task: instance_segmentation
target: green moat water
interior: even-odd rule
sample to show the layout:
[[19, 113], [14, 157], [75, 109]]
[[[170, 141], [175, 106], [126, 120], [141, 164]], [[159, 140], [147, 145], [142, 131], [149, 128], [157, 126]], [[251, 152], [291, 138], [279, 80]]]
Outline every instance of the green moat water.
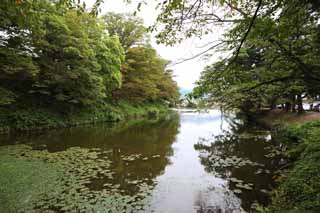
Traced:
[[102, 124], [42, 132], [5, 135], [0, 136], [1, 171], [0, 206], [1, 212], [99, 212], [167, 212], [171, 213], [206, 212], [246, 212], [256, 203], [264, 204], [268, 203], [268, 192], [273, 185], [272, 174], [277, 162], [266, 158], [274, 142], [266, 129], [255, 126], [248, 126], [235, 119], [222, 116], [218, 110], [212, 110], [208, 113], [183, 112], [153, 120], [132, 121], [113, 125], [109, 124]]

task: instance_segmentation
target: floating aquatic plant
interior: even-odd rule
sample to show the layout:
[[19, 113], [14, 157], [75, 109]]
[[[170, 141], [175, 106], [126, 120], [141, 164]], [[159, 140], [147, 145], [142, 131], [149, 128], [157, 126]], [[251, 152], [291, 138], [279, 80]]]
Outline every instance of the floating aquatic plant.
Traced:
[[[12, 182], [10, 176], [1, 175], [0, 180], [0, 185], [5, 187], [0, 192], [5, 201], [1, 201], [0, 210], [12, 212], [42, 212], [46, 211], [51, 212], [121, 212], [152, 212], [148, 199], [153, 186], [142, 182], [149, 180], [131, 181], [127, 182], [134, 185], [138, 188], [138, 193], [129, 196], [124, 194], [120, 184], [111, 183], [114, 177], [114, 173], [111, 168], [112, 163], [108, 156], [109, 151], [103, 151], [99, 149], [86, 149], [74, 147], [61, 152], [50, 153], [46, 150], [33, 150], [30, 146], [24, 145], [15, 145], [13, 146], [1, 147], [0, 151], [1, 169], [1, 174], [11, 171], [11, 176], [18, 175], [23, 171], [25, 178], [17, 177], [18, 182]], [[102, 190], [91, 190], [90, 185], [93, 179], [111, 180], [104, 184]], [[12, 200], [13, 204], [7, 201]], [[140, 156], [138, 153], [135, 157]], [[132, 159], [132, 156], [127, 159]]]

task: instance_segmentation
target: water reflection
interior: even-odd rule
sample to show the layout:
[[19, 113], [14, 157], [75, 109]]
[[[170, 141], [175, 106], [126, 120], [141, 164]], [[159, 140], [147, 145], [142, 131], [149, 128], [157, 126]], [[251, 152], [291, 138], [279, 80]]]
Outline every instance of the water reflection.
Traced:
[[[111, 160], [110, 176], [98, 176], [91, 179], [87, 186], [92, 191], [112, 191], [133, 197], [150, 197], [149, 203], [155, 212], [185, 213], [192, 212], [243, 212], [250, 209], [251, 204], [256, 200], [266, 202], [268, 196], [260, 190], [268, 189], [271, 182], [271, 176], [273, 165], [264, 156], [267, 152], [264, 148], [270, 144], [270, 135], [262, 129], [256, 128], [237, 122], [237, 120], [221, 117], [221, 113], [217, 110], [212, 110], [209, 114], [191, 112], [172, 115], [155, 120], [135, 120], [114, 125], [108, 124], [102, 124], [28, 134], [19, 134], [0, 137], [0, 145], [13, 144], [29, 144], [35, 149], [41, 150], [45, 149], [52, 153], [60, 152], [72, 147], [87, 148], [93, 150], [97, 149], [102, 153], [100, 157], [106, 157]], [[236, 179], [252, 184], [252, 190], [235, 191], [237, 183]], [[234, 156], [238, 157], [233, 160], [239, 164], [233, 164], [226, 160]], [[140, 190], [145, 187], [149, 187], [148, 192]], [[237, 158], [246, 160], [247, 164], [242, 162]], [[221, 161], [223, 159], [224, 163], [217, 164], [217, 160]], [[221, 136], [212, 138], [212, 134]], [[249, 165], [248, 161], [257, 165]], [[257, 174], [259, 168], [263, 170]]]
[[[190, 113], [182, 113], [180, 116], [181, 121], [180, 130], [175, 143], [172, 146], [174, 151], [174, 155], [170, 159], [172, 163], [166, 167], [164, 174], [158, 177], [153, 196], [153, 206], [157, 212], [190, 212], [205, 211], [205, 209], [210, 209], [214, 212], [219, 212], [218, 209], [225, 211], [230, 210], [234, 212], [242, 212], [240, 199], [235, 196], [235, 194], [226, 187], [227, 182], [221, 178], [218, 178], [206, 171], [204, 166], [199, 162], [199, 152], [193, 148], [200, 137], [209, 137], [214, 133], [222, 133], [220, 111], [212, 111], [208, 114]], [[228, 128], [226, 122], [224, 128]]]
[[257, 124], [252, 124], [244, 123], [235, 119], [230, 121], [229, 122], [229, 129], [213, 137], [205, 138], [200, 139], [199, 143], [195, 145], [195, 149], [200, 152], [201, 163], [205, 166], [205, 170], [209, 173], [213, 174], [226, 180], [228, 180], [228, 185], [230, 189], [237, 193], [237, 195], [242, 201], [242, 207], [247, 210], [250, 210], [252, 204], [256, 202], [263, 204], [268, 204], [268, 196], [267, 192], [271, 189], [274, 182], [272, 178], [274, 170], [277, 166], [278, 162], [273, 160], [273, 161], [266, 157], [268, 153], [268, 147], [272, 146], [275, 142], [273, 141], [269, 131], [264, 127]]
[[[8, 136], [1, 139], [1, 144], [29, 144], [35, 149], [46, 149], [50, 152], [59, 152], [72, 147], [91, 148], [98, 148], [103, 150], [107, 150], [106, 154], [112, 161], [112, 172], [113, 176], [112, 180], [98, 177], [92, 180], [90, 187], [93, 190], [103, 189], [105, 184], [111, 181], [111, 184], [119, 186], [119, 190], [126, 194], [132, 195], [138, 192], [139, 188], [134, 185], [145, 184], [152, 185], [154, 178], [162, 174], [165, 168], [170, 162], [169, 157], [173, 155], [172, 144], [175, 140], [180, 122], [178, 115], [174, 114], [157, 120], [142, 120], [132, 121], [115, 125], [107, 124], [103, 124], [56, 130], [34, 134], [20, 134]], [[127, 158], [137, 154], [141, 155], [139, 159], [125, 160]]]

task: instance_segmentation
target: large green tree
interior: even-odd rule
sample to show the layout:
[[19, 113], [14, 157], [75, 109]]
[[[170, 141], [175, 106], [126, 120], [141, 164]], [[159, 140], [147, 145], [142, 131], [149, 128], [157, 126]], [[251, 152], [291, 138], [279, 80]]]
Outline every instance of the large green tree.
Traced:
[[114, 92], [114, 97], [120, 98], [124, 100], [129, 100], [134, 103], [152, 102], [156, 102], [166, 101], [172, 104], [176, 103], [179, 96], [178, 88], [176, 82], [173, 80], [172, 71], [166, 69], [167, 61], [158, 56], [156, 50], [151, 47], [148, 38], [149, 36], [145, 27], [141, 19], [131, 14], [126, 14], [108, 13], [102, 16], [108, 34], [114, 36], [118, 36], [121, 43], [124, 47], [126, 51], [126, 58], [121, 70], [122, 71], [123, 79], [122, 88]]
[[129, 100], [135, 103], [164, 101], [165, 100], [171, 103], [175, 103], [179, 96], [178, 88], [176, 84], [172, 79], [172, 75], [170, 71], [166, 69], [167, 61], [159, 57], [154, 49], [148, 46], [143, 46], [139, 47], [135, 47], [129, 49], [126, 55], [126, 60], [123, 66], [122, 71], [124, 76], [123, 87], [118, 91], [118, 95], [123, 99]]
[[131, 14], [122, 14], [110, 12], [102, 16], [102, 18], [104, 21], [106, 25], [106, 29], [109, 35], [114, 36], [118, 36], [121, 43], [123, 47], [127, 50], [135, 45], [144, 44], [146, 41], [148, 36], [147, 35], [147, 30], [145, 26], [143, 24], [143, 20], [140, 18]]
[[[8, 102], [13, 103], [15, 99], [20, 103], [38, 104], [50, 106], [54, 104], [61, 104], [60, 108], [76, 105], [83, 106], [96, 104], [111, 95], [112, 91], [121, 86], [121, 74], [120, 70], [121, 64], [124, 59], [124, 51], [116, 37], [110, 37], [105, 33], [102, 21], [85, 13], [81, 13], [65, 8], [57, 7], [49, 1], [35, 1], [29, 2], [32, 9], [25, 10], [27, 1], [17, 5], [14, 1], [8, 1], [0, 6], [2, 19], [0, 28], [1, 32], [0, 52], [1, 56], [0, 65], [1, 92], [4, 94], [1, 102]], [[30, 19], [20, 18], [20, 14], [30, 15]]]
[[[0, 106], [25, 107], [33, 106], [50, 107], [64, 111], [77, 107], [83, 107], [94, 106], [101, 103], [109, 103], [114, 96], [120, 91], [124, 100], [136, 100], [136, 103], [159, 101], [167, 101], [173, 104], [178, 96], [178, 89], [171, 72], [165, 69], [167, 62], [159, 57], [154, 49], [148, 46], [148, 35], [141, 19], [129, 14], [121, 14], [109, 13], [100, 18], [88, 13], [74, 1], [63, 0], [54, 2], [49, 0], [13, 1], [5, 0], [0, 6], [1, 17], [0, 26], [0, 57]], [[125, 62], [125, 52], [128, 57]]]

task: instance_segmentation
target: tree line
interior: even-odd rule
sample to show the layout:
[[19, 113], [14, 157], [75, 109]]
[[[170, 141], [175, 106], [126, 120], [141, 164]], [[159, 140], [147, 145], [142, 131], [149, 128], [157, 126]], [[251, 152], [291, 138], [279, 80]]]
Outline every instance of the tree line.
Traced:
[[104, 104], [115, 104], [120, 101], [127, 101], [133, 104], [158, 103], [174, 105], [179, 97], [178, 87], [173, 78], [172, 71], [165, 68], [169, 62], [161, 58], [151, 46], [148, 37], [147, 29], [143, 25], [142, 20], [130, 14], [119, 14], [113, 13], [103, 14], [99, 17], [93, 15], [88, 12], [73, 8], [58, 1], [43, 0], [21, 1], [4, 0], [0, 5], [0, 107], [14, 110], [31, 106], [48, 108], [63, 112], [67, 112], [73, 109], [89, 107]]

